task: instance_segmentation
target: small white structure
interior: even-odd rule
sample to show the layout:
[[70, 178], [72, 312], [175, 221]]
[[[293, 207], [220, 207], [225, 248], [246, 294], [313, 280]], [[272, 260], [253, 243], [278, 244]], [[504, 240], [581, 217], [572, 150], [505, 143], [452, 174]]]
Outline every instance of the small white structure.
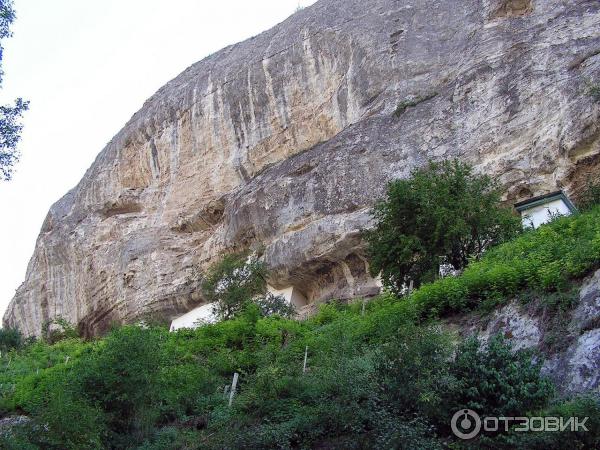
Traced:
[[291, 304], [297, 309], [307, 305], [308, 303], [306, 298], [296, 287], [290, 286], [284, 289], [280, 290], [276, 289], [269, 285], [267, 287], [269, 292], [275, 296], [282, 296], [286, 301], [286, 302]]
[[216, 322], [216, 318], [213, 313], [213, 304], [209, 303], [198, 307], [175, 319], [171, 322], [170, 331], [173, 331], [184, 328], [194, 329], [203, 323], [212, 323]]
[[576, 208], [568, 198], [562, 191], [559, 191], [537, 197], [515, 204], [516, 210], [521, 214], [523, 227], [528, 228], [538, 228], [539, 226], [548, 222], [554, 217], [561, 215], [570, 215], [576, 212]]
[[[170, 327], [170, 331], [174, 331], [185, 328], [190, 329], [194, 329], [204, 324], [217, 322], [217, 319], [213, 313], [213, 303], [209, 303], [198, 307], [177, 318], [173, 319]], [[271, 286], [267, 286], [269, 292], [276, 296], [282, 296], [287, 302], [292, 304], [298, 309], [308, 304], [307, 300], [303, 294], [297, 289], [291, 286], [281, 290], [277, 290]]]

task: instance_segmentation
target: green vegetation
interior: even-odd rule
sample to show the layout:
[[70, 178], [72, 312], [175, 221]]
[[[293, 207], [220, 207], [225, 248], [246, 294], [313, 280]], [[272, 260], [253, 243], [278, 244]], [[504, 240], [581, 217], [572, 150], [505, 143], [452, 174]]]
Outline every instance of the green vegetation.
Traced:
[[[29, 102], [25, 101], [21, 98], [16, 98], [14, 106], [6, 105], [0, 105], [0, 181], [5, 180], [10, 180], [12, 176], [14, 165], [19, 159], [19, 153], [17, 147], [22, 129], [22, 125], [19, 120], [23, 114], [29, 107]], [[3, 72], [1, 66], [3, 55], [3, 47], [1, 41], [13, 35], [10, 28], [16, 17], [12, 0], [0, 0], [0, 87], [1, 85]]]
[[600, 182], [594, 181], [590, 178], [588, 178], [585, 188], [581, 196], [580, 197], [577, 205], [580, 210], [585, 211], [592, 209], [595, 205], [600, 205]]
[[408, 297], [408, 302], [413, 304], [421, 317], [435, 317], [468, 311], [477, 308], [490, 309], [525, 291], [534, 291], [544, 295], [551, 293], [570, 291], [572, 281], [581, 278], [600, 266], [600, 207], [595, 207], [588, 212], [569, 217], [560, 217], [536, 230], [528, 231], [511, 241], [487, 251], [480, 261], [472, 262], [459, 277], [449, 277], [424, 285]]
[[70, 338], [78, 338], [78, 332], [64, 317], [59, 316], [51, 321], [45, 322], [42, 326], [42, 334], [45, 341], [51, 344], [58, 341]]
[[[213, 449], [299, 448], [355, 449], [378, 448], [417, 449], [467, 448], [490, 449], [594, 449], [600, 447], [600, 399], [596, 397], [556, 398], [552, 384], [540, 375], [541, 357], [525, 351], [513, 351], [501, 335], [492, 337], [485, 347], [475, 338], [462, 340], [440, 327], [437, 318], [473, 310], [488, 311], [514, 298], [537, 302], [558, 320], [575, 305], [573, 285], [600, 265], [600, 206], [591, 206], [585, 213], [558, 218], [536, 230], [529, 230], [472, 258], [460, 275], [425, 283], [404, 298], [386, 293], [362, 307], [362, 302], [322, 304], [317, 315], [304, 322], [287, 319], [265, 303], [264, 267], [243, 255], [231, 255], [210, 269], [202, 285], [206, 297], [221, 304], [221, 323], [171, 333], [158, 325], [128, 326], [114, 329], [104, 338], [89, 342], [73, 337], [74, 330], [64, 320], [47, 326], [44, 342], [25, 342], [15, 330], [0, 332], [0, 413], [4, 416], [24, 414], [31, 420], [0, 434], [0, 449]], [[467, 407], [485, 416], [533, 416], [588, 417], [588, 432], [519, 433], [514, 430], [483, 434], [470, 442], [455, 439], [449, 425], [454, 412]], [[449, 173], [468, 175], [430, 186], [438, 192], [453, 192], [456, 179], [471, 179], [466, 167], [448, 164]], [[235, 372], [241, 377], [230, 407], [227, 389]], [[456, 183], [468, 192], [469, 183]]]
[[227, 255], [220, 261], [210, 267], [202, 285], [203, 292], [206, 299], [214, 304], [213, 312], [219, 320], [228, 320], [237, 316], [246, 308], [249, 303], [253, 303], [258, 306], [258, 310], [263, 316], [278, 315], [285, 317], [293, 317], [295, 313], [293, 305], [287, 304], [283, 297], [273, 295], [267, 292], [266, 271], [265, 266], [254, 257], [250, 257], [244, 253]]
[[375, 206], [376, 227], [367, 234], [372, 275], [381, 274], [385, 286], [399, 295], [412, 280], [417, 287], [423, 282], [433, 281], [437, 276], [441, 260], [445, 260], [456, 269], [462, 269], [473, 259], [478, 259], [489, 247], [515, 236], [520, 228], [520, 220], [509, 210], [499, 206], [500, 193], [489, 177], [474, 174], [471, 167], [455, 160], [441, 163], [430, 163], [427, 167], [415, 170], [409, 179], [395, 181], [389, 184], [386, 198]]
[[412, 99], [406, 99], [400, 102], [396, 109], [395, 108], [394, 115], [399, 118], [408, 108], [414, 107], [422, 103], [432, 99], [436, 97], [439, 93], [433, 93], [422, 96], [416, 97]]
[[25, 341], [24, 337], [18, 329], [6, 328], [0, 328], [0, 352], [6, 352], [15, 349], [20, 349], [24, 345]]
[[[330, 448], [442, 448], [441, 440], [449, 438], [448, 419], [458, 407], [486, 408], [486, 414], [532, 411], [548, 402], [552, 392], [548, 382], [539, 376], [539, 368], [525, 352], [512, 353], [500, 337], [487, 351], [474, 340], [463, 343], [454, 359], [452, 338], [434, 325], [417, 326], [393, 297], [385, 296], [369, 304], [364, 316], [359, 305], [324, 305], [317, 316], [303, 323], [277, 317], [261, 318], [247, 309], [235, 319], [200, 328], [170, 333], [162, 328], [121, 327], [95, 343], [68, 339], [53, 344], [35, 343], [2, 359], [0, 408], [4, 414], [25, 413], [32, 420], [4, 437], [3, 448], [83, 449], [88, 448], [307, 448], [319, 446]], [[233, 372], [240, 372], [240, 386], [231, 408], [222, 389], [231, 382]], [[308, 345], [308, 370], [303, 373], [303, 356]]]
[[594, 100], [599, 101], [600, 101], [600, 83], [591, 83], [591, 81], [588, 85], [587, 92]]

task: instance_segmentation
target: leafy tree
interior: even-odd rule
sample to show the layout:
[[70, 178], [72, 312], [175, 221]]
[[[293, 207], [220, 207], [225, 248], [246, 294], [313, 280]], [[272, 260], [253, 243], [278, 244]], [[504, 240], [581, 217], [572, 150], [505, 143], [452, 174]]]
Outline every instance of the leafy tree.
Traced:
[[287, 318], [293, 318], [296, 313], [296, 308], [292, 304], [287, 302], [283, 296], [277, 296], [267, 292], [265, 295], [256, 299], [256, 302], [260, 310], [262, 316], [267, 317], [274, 315], [278, 315]]
[[600, 204], [600, 181], [595, 181], [590, 178], [588, 178], [584, 189], [580, 197], [578, 202], [578, 206], [581, 210], [586, 211], [591, 209], [595, 206]]
[[[19, 121], [24, 111], [28, 110], [29, 102], [17, 97], [13, 106], [8, 105], [0, 106], [0, 180], [10, 180], [12, 176], [13, 167], [19, 158], [19, 153], [17, 149], [17, 144], [20, 139], [20, 133], [22, 129], [22, 125]], [[12, 36], [10, 26], [16, 17], [12, 0], [0, 0], [0, 87], [2, 82], [3, 72], [1, 68], [1, 64], [3, 59], [3, 48], [1, 42], [2, 39]]]
[[531, 352], [523, 350], [515, 352], [500, 333], [491, 338], [486, 347], [474, 336], [462, 342], [457, 349], [455, 359], [450, 366], [450, 375], [457, 381], [454, 389], [444, 390], [445, 402], [448, 415], [450, 416], [460, 409], [471, 409], [483, 415], [511, 417], [533, 411], [546, 405], [554, 393], [553, 385], [549, 380], [540, 376], [542, 360], [535, 361]]
[[154, 328], [145, 329], [133, 326], [126, 326], [118, 329], [111, 333], [95, 351], [87, 353], [72, 369], [71, 380], [78, 383], [82, 398], [102, 409], [106, 417], [106, 421], [110, 431], [109, 439], [111, 448], [127, 448], [133, 443], [140, 443], [151, 433], [159, 412], [157, 405], [160, 392], [160, 373], [163, 362], [164, 355], [161, 351], [161, 330]]
[[17, 349], [21, 348], [25, 344], [25, 340], [22, 334], [18, 329], [14, 328], [0, 328], [0, 351], [5, 352], [13, 349]]
[[478, 259], [486, 249], [516, 235], [520, 227], [520, 220], [508, 209], [500, 206], [500, 192], [497, 186], [488, 176], [476, 175], [470, 166], [456, 160], [439, 163], [430, 162], [427, 167], [415, 170], [409, 179], [392, 181], [389, 185], [386, 198], [377, 204], [374, 211], [376, 227], [367, 233], [372, 275], [381, 273], [385, 286], [399, 294], [411, 280], [417, 285], [435, 279], [441, 262], [447, 262], [457, 269], [463, 269], [471, 258]]
[[246, 253], [226, 255], [221, 261], [210, 267], [202, 284], [204, 294], [208, 301], [214, 303], [213, 313], [221, 320], [229, 320], [240, 314], [244, 310], [246, 303], [253, 302], [257, 304], [263, 317], [276, 314], [285, 317], [291, 317], [296, 313], [293, 306], [288, 304], [283, 297], [273, 295], [267, 292], [265, 265], [253, 257], [248, 257]]

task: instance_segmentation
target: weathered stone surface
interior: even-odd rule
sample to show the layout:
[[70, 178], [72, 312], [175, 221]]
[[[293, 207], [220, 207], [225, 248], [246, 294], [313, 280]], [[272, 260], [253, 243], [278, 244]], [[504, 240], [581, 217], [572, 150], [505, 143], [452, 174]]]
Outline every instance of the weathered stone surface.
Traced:
[[[538, 308], [526, 306], [515, 300], [494, 312], [488, 320], [483, 320], [475, 314], [461, 318], [453, 326], [462, 336], [477, 335], [482, 342], [487, 342], [491, 336], [500, 333], [509, 341], [515, 350], [524, 349], [538, 350], [544, 359], [542, 373], [552, 379], [561, 393], [569, 394], [593, 391], [600, 389], [600, 269], [583, 281], [580, 288], [576, 306], [565, 318], [567, 325], [564, 329], [553, 329], [557, 324]], [[548, 348], [544, 338], [547, 333], [554, 334], [555, 348]]]
[[[369, 225], [369, 210], [388, 180], [405, 175], [429, 159], [460, 157], [499, 179], [510, 202], [562, 187], [575, 194], [590, 170], [597, 168], [600, 158], [600, 107], [586, 93], [586, 81], [600, 78], [600, 4], [595, 0], [473, 0], [403, 2], [396, 0], [321, 0], [265, 33], [225, 49], [188, 68], [149, 99], [99, 155], [80, 183], [52, 207], [42, 229], [24, 281], [6, 312], [3, 323], [18, 326], [27, 334], [39, 334], [44, 321], [60, 315], [78, 324], [89, 334], [101, 333], [112, 321], [131, 321], [150, 312], [172, 317], [203, 302], [197, 288], [202, 269], [224, 251], [261, 247], [275, 287], [296, 286], [309, 300], [371, 294], [377, 285], [367, 274], [360, 231]], [[403, 100], [428, 99], [396, 116], [392, 114]]]
[[9, 436], [12, 434], [15, 427], [19, 427], [28, 423], [31, 419], [27, 416], [18, 415], [20, 416], [13, 416], [2, 418], [0, 420], [0, 436]]
[[536, 348], [540, 346], [542, 342], [542, 331], [539, 322], [539, 317], [529, 314], [521, 308], [517, 301], [512, 301], [511, 303], [493, 313], [493, 317], [484, 329], [480, 331], [479, 335], [480, 341], [487, 342], [494, 335], [501, 332], [511, 344], [514, 350]]

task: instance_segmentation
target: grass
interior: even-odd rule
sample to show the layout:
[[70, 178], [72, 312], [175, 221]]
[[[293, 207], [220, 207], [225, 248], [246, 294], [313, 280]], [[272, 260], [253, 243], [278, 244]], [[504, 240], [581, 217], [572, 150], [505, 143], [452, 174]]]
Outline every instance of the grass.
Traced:
[[[471, 380], [451, 381], [452, 347], [454, 340], [436, 325], [437, 318], [473, 310], [489, 310], [516, 298], [535, 298], [557, 318], [557, 333], [562, 333], [559, 312], [574, 306], [573, 285], [600, 266], [600, 207], [588, 212], [561, 218], [488, 251], [481, 260], [472, 262], [461, 275], [426, 284], [404, 299], [385, 294], [367, 304], [363, 315], [361, 303], [322, 305], [316, 316], [303, 322], [274, 317], [261, 318], [251, 309], [238, 318], [197, 329], [170, 333], [164, 328], [123, 327], [96, 341], [67, 338], [52, 345], [37, 341], [18, 351], [3, 352], [0, 362], [0, 412], [5, 415], [25, 414], [33, 418], [33, 432], [11, 438], [24, 444], [12, 448], [101, 448], [109, 443], [113, 448], [163, 449], [174, 448], [308, 448], [312, 446], [335, 448], [406, 445], [413, 448], [441, 448], [441, 441], [452, 438], [445, 425], [449, 406], [444, 403], [444, 392], [472, 392]], [[235, 371], [241, 376], [233, 407], [229, 408], [223, 392]], [[585, 408], [600, 417], [597, 401], [559, 404], [558, 409]], [[598, 419], [594, 419], [595, 433], [570, 439], [598, 443]], [[498, 377], [515, 369], [498, 362]], [[308, 346], [308, 372], [302, 372], [305, 351]], [[508, 449], [520, 437], [508, 436]], [[549, 333], [547, 347], [557, 345]], [[556, 448], [544, 441], [539, 448]]]
[[412, 304], [420, 317], [439, 317], [480, 308], [497, 307], [515, 297], [518, 293], [530, 290], [544, 294], [568, 291], [571, 287], [571, 281], [578, 280], [600, 267], [600, 208], [596, 207], [588, 212], [568, 217], [561, 217], [535, 230], [530, 230], [513, 240], [490, 250], [478, 261], [472, 262], [460, 276], [446, 278], [424, 285], [409, 296], [406, 301]]

